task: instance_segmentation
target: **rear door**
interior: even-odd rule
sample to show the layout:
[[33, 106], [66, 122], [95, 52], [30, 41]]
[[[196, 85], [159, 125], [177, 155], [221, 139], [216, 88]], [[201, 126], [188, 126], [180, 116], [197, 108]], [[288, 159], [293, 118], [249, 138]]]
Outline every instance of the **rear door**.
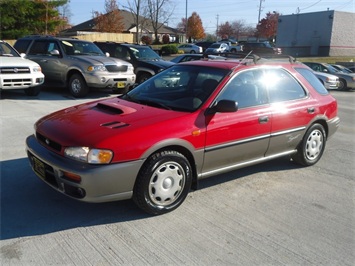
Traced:
[[[63, 53], [59, 46], [57, 40], [35, 40], [30, 48], [28, 52], [27, 58], [28, 58], [36, 62], [40, 65], [45, 76], [45, 81], [58, 81], [62, 82], [66, 78], [62, 76], [67, 72], [66, 70], [67, 66], [62, 64], [63, 58]], [[51, 54], [55, 50], [59, 51], [59, 55]]]
[[225, 99], [232, 100], [238, 102], [238, 111], [229, 113], [217, 113], [210, 117], [207, 115], [207, 130], [205, 156], [202, 172], [207, 176], [212, 174], [220, 168], [232, 168], [252, 160], [262, 159], [268, 148], [272, 121], [271, 110], [263, 87], [258, 85], [257, 81], [262, 74], [262, 70], [258, 69], [252, 69], [238, 73], [231, 79], [217, 98], [217, 101]]
[[272, 123], [270, 143], [269, 147], [265, 156], [271, 156], [276, 154], [292, 152], [295, 149], [302, 139], [306, 129], [311, 120], [315, 117], [317, 105], [314, 99], [310, 97], [299, 82], [287, 71], [281, 68], [269, 68], [265, 70], [262, 84], [264, 84], [268, 93], [272, 115]]

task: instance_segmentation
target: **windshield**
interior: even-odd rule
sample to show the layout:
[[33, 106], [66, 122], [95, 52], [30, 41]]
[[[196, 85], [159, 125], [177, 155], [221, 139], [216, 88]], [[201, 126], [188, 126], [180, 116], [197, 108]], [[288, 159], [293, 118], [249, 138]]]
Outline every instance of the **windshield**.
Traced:
[[64, 40], [66, 41], [61, 41], [61, 43], [67, 55], [94, 55], [105, 56], [105, 54], [94, 44], [95, 43], [72, 40]]
[[0, 42], [0, 56], [5, 56], [16, 57], [20, 57], [20, 56], [15, 49], [11, 47], [8, 43], [2, 42]]
[[157, 53], [149, 47], [130, 47], [130, 49], [134, 55], [136, 59], [141, 60], [161, 60], [161, 59]]
[[129, 92], [121, 97], [122, 99], [146, 105], [172, 110], [190, 112], [197, 110], [208, 98], [216, 88], [219, 83], [229, 71], [225, 69], [219, 69], [206, 67], [202, 67], [182, 65], [176, 65], [152, 77]]

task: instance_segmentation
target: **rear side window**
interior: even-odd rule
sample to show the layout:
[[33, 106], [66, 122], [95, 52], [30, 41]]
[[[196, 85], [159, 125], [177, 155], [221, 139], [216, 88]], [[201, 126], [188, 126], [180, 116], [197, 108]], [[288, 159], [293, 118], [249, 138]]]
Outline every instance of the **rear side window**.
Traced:
[[308, 69], [304, 68], [295, 68], [295, 70], [301, 74], [312, 86], [318, 93], [322, 95], [326, 95], [329, 94], [329, 93], [324, 86], [314, 74], [313, 72]]
[[26, 53], [27, 50], [31, 42], [31, 40], [19, 40], [15, 42], [14, 48], [20, 53]]
[[263, 84], [266, 86], [269, 96], [270, 103], [282, 102], [285, 101], [301, 99], [306, 97], [306, 93], [303, 88], [291, 74], [286, 71], [282, 69], [266, 69], [263, 78]]

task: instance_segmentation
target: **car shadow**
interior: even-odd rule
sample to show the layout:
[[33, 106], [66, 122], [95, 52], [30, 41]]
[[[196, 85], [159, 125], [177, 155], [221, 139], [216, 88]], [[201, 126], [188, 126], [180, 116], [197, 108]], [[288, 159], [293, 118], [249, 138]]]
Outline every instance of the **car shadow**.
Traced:
[[[0, 240], [22, 237], [46, 234], [69, 229], [81, 227], [86, 227], [105, 224], [116, 223], [149, 218], [151, 216], [142, 211], [130, 200], [105, 203], [86, 203], [71, 199], [54, 190], [40, 180], [32, 171], [27, 158], [22, 158], [0, 162], [0, 170], [0, 186], [1, 200]], [[199, 190], [264, 171], [278, 171], [292, 169], [298, 167], [282, 158], [265, 163], [231, 172], [202, 180], [199, 183]]]
[[92, 203], [85, 203], [71, 199], [54, 190], [42, 182], [32, 171], [27, 158], [20, 159], [1, 161], [0, 184], [1, 201], [0, 240], [13, 238], [45, 234], [78, 227], [84, 227], [102, 224], [114, 223], [145, 218], [150, 216], [141, 211], [136, 206], [131, 200], [98, 204]]

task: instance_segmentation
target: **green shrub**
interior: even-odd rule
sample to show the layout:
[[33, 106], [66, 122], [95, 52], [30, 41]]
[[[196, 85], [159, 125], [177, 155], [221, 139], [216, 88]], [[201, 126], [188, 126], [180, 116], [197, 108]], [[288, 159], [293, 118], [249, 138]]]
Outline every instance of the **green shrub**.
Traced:
[[165, 54], [176, 54], [178, 53], [178, 49], [176, 45], [172, 44], [169, 44], [162, 47], [162, 53]]

